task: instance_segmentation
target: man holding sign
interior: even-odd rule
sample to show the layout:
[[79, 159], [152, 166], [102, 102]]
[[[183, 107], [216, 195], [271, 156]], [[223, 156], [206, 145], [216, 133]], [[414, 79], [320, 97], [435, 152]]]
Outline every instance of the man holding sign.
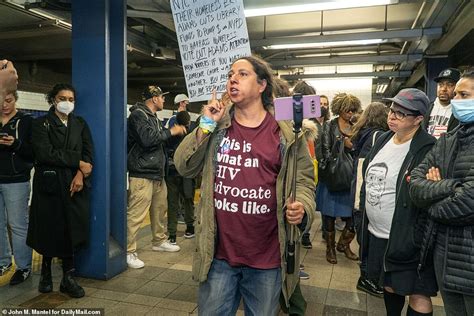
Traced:
[[[279, 297], [281, 291], [287, 303], [299, 279], [298, 273], [286, 274], [286, 253], [288, 225], [300, 224], [306, 211], [310, 224], [315, 210], [313, 168], [304, 137], [298, 137], [296, 202], [289, 202], [291, 180], [293, 176], [291, 168], [293, 161], [292, 149], [295, 143], [291, 123], [276, 121], [273, 115], [273, 82], [271, 68], [263, 61], [254, 57], [243, 57], [236, 60], [228, 73], [226, 89], [232, 103], [228, 106], [217, 100], [215, 90], [211, 101], [203, 107], [200, 125], [182, 141], [175, 154], [175, 165], [180, 174], [185, 177], [194, 177], [202, 171], [201, 199], [196, 215], [196, 250], [193, 261], [193, 279], [200, 282], [199, 293], [199, 315], [230, 315], [235, 313], [242, 297], [247, 315], [276, 315], [279, 308]], [[299, 265], [299, 247], [295, 253], [295, 265]]]

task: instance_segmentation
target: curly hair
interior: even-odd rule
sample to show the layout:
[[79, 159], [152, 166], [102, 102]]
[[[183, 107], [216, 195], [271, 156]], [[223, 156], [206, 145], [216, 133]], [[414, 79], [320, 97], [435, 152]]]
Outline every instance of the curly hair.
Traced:
[[76, 92], [73, 86], [69, 84], [65, 83], [58, 83], [60, 84], [56, 84], [52, 89], [52, 90], [47, 93], [45, 98], [48, 103], [48, 104], [53, 105], [54, 103], [55, 98], [58, 93], [63, 90], [67, 90], [73, 92], [74, 96], [76, 96]]
[[255, 56], [247, 56], [243, 57], [238, 57], [232, 64], [233, 66], [237, 61], [242, 60], [246, 60], [252, 65], [253, 69], [257, 76], [257, 81], [260, 85], [264, 79], [267, 83], [265, 89], [261, 95], [261, 99], [264, 106], [267, 110], [272, 106], [273, 102], [273, 98], [274, 80], [273, 71], [267, 62], [260, 58]]
[[384, 104], [380, 102], [371, 102], [367, 107], [362, 113], [357, 122], [352, 128], [352, 139], [357, 138], [358, 133], [364, 128], [372, 128], [377, 129], [388, 130], [387, 119], [389, 108]]
[[361, 112], [362, 108], [361, 107], [361, 101], [355, 96], [351, 94], [343, 93], [339, 93], [334, 96], [330, 106], [331, 112], [335, 115], [339, 115], [343, 113], [351, 111], [355, 114], [356, 113]]

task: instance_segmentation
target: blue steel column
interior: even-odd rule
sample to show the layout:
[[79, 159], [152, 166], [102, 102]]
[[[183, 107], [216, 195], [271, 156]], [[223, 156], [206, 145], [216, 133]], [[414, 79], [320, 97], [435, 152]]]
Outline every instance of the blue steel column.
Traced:
[[95, 153], [92, 183], [92, 191], [89, 246], [78, 253], [75, 259], [76, 269], [79, 275], [99, 279], [108, 279], [126, 269], [126, 143], [126, 67], [125, 43], [126, 25], [126, 4], [124, 0], [84, 0], [72, 2], [72, 55], [73, 59], [72, 70], [73, 83], [77, 91], [77, 99], [76, 112], [85, 118], [89, 125], [93, 136]]
[[439, 74], [443, 69], [449, 68], [449, 61], [447, 56], [445, 57], [431, 57], [425, 58], [426, 65], [425, 84], [425, 90], [427, 95], [432, 102], [436, 99], [437, 88], [437, 84], [434, 80]]

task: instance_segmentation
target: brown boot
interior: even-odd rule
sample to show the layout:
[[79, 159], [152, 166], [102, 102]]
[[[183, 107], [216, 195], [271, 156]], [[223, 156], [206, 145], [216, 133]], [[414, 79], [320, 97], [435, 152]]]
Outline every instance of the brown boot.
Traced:
[[331, 232], [326, 232], [327, 241], [326, 258], [329, 263], [333, 264], [337, 264], [337, 261], [335, 249], [335, 231]]
[[346, 228], [345, 228], [342, 233], [337, 244], [337, 251], [342, 252], [344, 252], [345, 255], [348, 259], [353, 260], [359, 260], [359, 258], [356, 254], [351, 251], [350, 246], [351, 241], [354, 239], [355, 233]]

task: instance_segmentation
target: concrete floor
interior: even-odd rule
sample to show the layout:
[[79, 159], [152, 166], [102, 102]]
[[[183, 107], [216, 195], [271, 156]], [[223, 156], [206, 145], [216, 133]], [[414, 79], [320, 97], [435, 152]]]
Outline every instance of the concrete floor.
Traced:
[[[139, 234], [138, 249], [139, 258], [145, 262], [145, 268], [136, 270], [130, 269], [108, 281], [77, 278], [85, 290], [86, 296], [80, 299], [72, 299], [58, 292], [61, 275], [61, 267], [56, 263], [53, 267], [54, 292], [47, 294], [42, 294], [37, 291], [41, 257], [35, 253], [33, 275], [22, 284], [12, 287], [7, 284], [12, 272], [0, 278], [0, 307], [61, 308], [103, 308], [106, 315], [197, 315], [197, 294], [198, 284], [191, 280], [192, 254], [194, 239], [183, 239], [185, 225], [180, 224], [177, 242], [181, 247], [181, 251], [176, 253], [164, 253], [151, 251], [150, 226], [143, 227]], [[358, 263], [347, 259], [342, 255], [338, 255], [338, 264], [332, 265], [325, 260], [325, 244], [321, 239], [319, 215], [312, 228], [313, 249], [301, 251], [306, 273], [310, 273], [310, 279], [301, 281], [302, 292], [308, 303], [307, 315], [385, 315], [383, 299], [373, 297], [355, 288], [359, 275]], [[438, 316], [445, 315], [439, 295], [433, 301], [435, 306], [434, 315]], [[357, 250], [355, 240], [352, 244], [353, 251]], [[245, 315], [240, 309], [236, 315]]]

